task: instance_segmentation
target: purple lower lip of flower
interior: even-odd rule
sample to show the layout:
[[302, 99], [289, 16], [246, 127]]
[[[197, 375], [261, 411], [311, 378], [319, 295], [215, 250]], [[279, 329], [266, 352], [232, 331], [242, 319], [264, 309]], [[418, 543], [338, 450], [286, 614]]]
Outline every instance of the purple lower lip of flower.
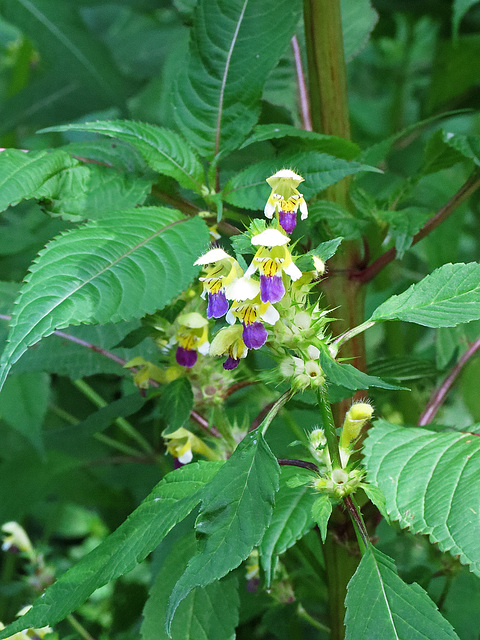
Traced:
[[179, 346], [176, 351], [176, 360], [179, 365], [189, 368], [193, 367], [197, 360], [197, 351], [193, 350], [184, 349], [183, 347]]
[[264, 345], [266, 341], [268, 333], [262, 323], [257, 321], [251, 324], [245, 325], [244, 323], [243, 336], [243, 340], [246, 346], [250, 349], [258, 349]]
[[292, 233], [292, 232], [296, 226], [297, 222], [296, 217], [297, 217], [295, 212], [288, 212], [280, 210], [279, 213], [279, 222], [282, 227], [286, 233]]
[[226, 370], [231, 370], [235, 369], [238, 365], [240, 361], [237, 359], [232, 358], [234, 357], [229, 356], [224, 362], [222, 367]]
[[285, 293], [282, 276], [270, 276], [260, 275], [260, 291], [261, 301], [265, 303], [268, 302], [275, 303], [281, 300]]
[[208, 293], [207, 319], [214, 318], [219, 318], [223, 316], [228, 311], [229, 305], [228, 301], [223, 291], [219, 291], [218, 293]]

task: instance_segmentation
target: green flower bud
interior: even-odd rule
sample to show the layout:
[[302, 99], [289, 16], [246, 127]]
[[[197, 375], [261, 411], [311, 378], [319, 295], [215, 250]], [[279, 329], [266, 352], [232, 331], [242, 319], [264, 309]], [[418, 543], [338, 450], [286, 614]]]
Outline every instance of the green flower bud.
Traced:
[[369, 404], [365, 402], [360, 402], [352, 405], [345, 417], [340, 440], [340, 447], [343, 449], [348, 449], [353, 441], [358, 437], [362, 428], [368, 420], [370, 420], [373, 414], [373, 407]]

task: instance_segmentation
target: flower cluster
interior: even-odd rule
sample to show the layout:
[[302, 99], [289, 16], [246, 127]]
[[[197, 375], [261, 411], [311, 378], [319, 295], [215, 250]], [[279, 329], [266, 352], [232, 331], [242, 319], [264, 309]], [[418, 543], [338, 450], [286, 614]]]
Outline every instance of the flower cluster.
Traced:
[[[300, 209], [302, 220], [309, 214], [303, 195], [298, 192], [297, 188], [303, 178], [290, 170], [281, 170], [266, 180], [272, 189], [264, 210], [265, 216], [271, 220], [276, 212], [276, 218], [272, 225], [252, 235], [250, 240], [255, 252], [251, 263], [244, 272], [238, 261], [221, 248], [211, 248], [194, 263], [203, 267], [204, 274], [200, 277], [203, 287], [202, 297], [207, 297], [207, 319], [224, 317], [230, 326], [220, 329], [210, 345], [210, 355], [226, 356], [223, 367], [230, 370], [237, 367], [241, 359], [246, 357], [249, 349], [259, 349], [266, 343], [269, 333], [268, 327], [272, 328], [279, 322], [280, 314], [275, 305], [281, 302], [294, 283], [302, 278], [302, 272], [295, 264], [288, 247], [291, 240], [288, 234], [296, 227], [296, 212]], [[179, 361], [177, 348], [177, 361], [189, 367], [183, 352]], [[180, 348], [187, 348], [179, 341]]]

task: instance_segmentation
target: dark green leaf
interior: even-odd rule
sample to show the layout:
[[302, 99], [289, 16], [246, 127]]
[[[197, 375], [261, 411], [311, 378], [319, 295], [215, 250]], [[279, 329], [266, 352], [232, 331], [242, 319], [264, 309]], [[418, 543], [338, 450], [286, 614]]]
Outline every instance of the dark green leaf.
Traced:
[[371, 33], [375, 26], [378, 20], [378, 14], [372, 6], [370, 0], [341, 0], [341, 12], [343, 32], [344, 49], [346, 62], [350, 61], [363, 50], [367, 43]]
[[440, 614], [436, 606], [423, 589], [417, 584], [408, 585], [401, 580], [391, 559], [373, 547], [369, 546], [355, 574], [349, 583], [346, 601], [347, 610], [345, 619], [346, 629], [345, 640], [425, 640], [426, 638], [434, 640], [459, 640], [457, 636], [450, 625]]
[[110, 121], [100, 121], [82, 124], [75, 124], [49, 128], [43, 131], [85, 131], [102, 134], [128, 142], [140, 153], [150, 167], [160, 173], [172, 177], [185, 187], [201, 193], [204, 181], [204, 170], [196, 154], [183, 138], [173, 131], [148, 124], [124, 120], [114, 120]]
[[81, 605], [94, 590], [131, 570], [149, 554], [162, 540], [169, 531], [192, 511], [199, 502], [202, 488], [214, 477], [222, 463], [208, 462], [190, 464], [167, 475], [123, 524], [97, 547], [65, 573], [37, 599], [32, 608], [21, 618], [7, 627], [5, 633], [10, 635], [24, 628], [33, 627], [39, 628], [47, 624], [51, 625], [61, 620]]
[[332, 504], [330, 499], [325, 493], [317, 497], [312, 507], [312, 516], [320, 530], [322, 541], [325, 542], [327, 534], [327, 527], [332, 511]]
[[309, 251], [305, 254], [301, 255], [296, 262], [296, 264], [301, 271], [314, 270], [315, 268], [315, 263], [314, 258], [317, 258], [323, 262], [334, 256], [343, 238], [334, 238], [334, 239], [321, 243], [314, 249]]
[[381, 220], [389, 225], [389, 235], [395, 240], [396, 256], [399, 260], [402, 258], [405, 252], [412, 244], [413, 237], [424, 225], [427, 220], [434, 214], [418, 207], [407, 207], [403, 209], [392, 211], [377, 211], [376, 214], [377, 219]]
[[172, 209], [151, 207], [124, 211], [98, 222], [93, 222], [56, 238], [40, 253], [27, 278], [14, 311], [8, 343], [2, 356], [0, 382], [1, 387], [10, 368], [30, 346], [56, 329], [64, 328], [71, 324], [116, 322], [142, 316], [164, 306], [190, 284], [198, 269], [192, 265], [208, 244], [208, 229], [200, 218], [188, 219]]
[[189, 380], [185, 377], [181, 377], [167, 385], [162, 391], [160, 407], [160, 411], [167, 423], [167, 428], [163, 434], [169, 434], [185, 424], [193, 408], [194, 400], [191, 384]]
[[397, 390], [402, 389], [401, 387], [388, 383], [377, 377], [368, 375], [349, 364], [341, 364], [322, 351], [320, 354], [320, 363], [328, 383], [340, 386], [352, 390], [359, 390], [374, 387]]
[[315, 222], [320, 221], [324, 224], [332, 235], [336, 235], [348, 240], [359, 238], [368, 225], [368, 221], [355, 217], [346, 209], [336, 203], [323, 200], [319, 200], [309, 205], [309, 217]]
[[169, 597], [176, 583], [186, 569], [188, 563], [196, 551], [197, 545], [193, 530], [178, 540], [174, 541], [157, 574], [144, 610], [144, 619], [141, 630], [143, 640], [168, 640], [173, 637], [177, 640], [233, 640], [238, 622], [238, 579], [231, 574], [223, 579], [203, 587], [197, 587], [180, 603], [173, 621], [170, 637], [165, 631], [164, 624]]
[[207, 486], [202, 498], [202, 506], [196, 522], [199, 544], [199, 550], [189, 563], [186, 570], [176, 584], [170, 599], [166, 622], [167, 630], [169, 629], [176, 610], [181, 601], [196, 587], [203, 587], [224, 576], [247, 558], [253, 548], [259, 544], [271, 519], [275, 492], [278, 488], [279, 466], [260, 432], [256, 430], [247, 435], [213, 481]]
[[288, 46], [300, 17], [301, 3], [297, 0], [264, 0], [260, 2], [253, 0], [200, 0], [195, 11], [188, 56], [173, 92], [174, 117], [181, 131], [206, 157], [211, 159], [220, 151], [232, 150], [243, 141], [258, 119], [261, 93], [266, 78]]
[[364, 451], [368, 480], [383, 491], [386, 499], [386, 508], [391, 520], [398, 520], [402, 527], [407, 527], [415, 533], [427, 533], [433, 543], [438, 543], [440, 549], [459, 556], [462, 563], [470, 566], [471, 571], [480, 576], [480, 521], [479, 517], [480, 489], [476, 480], [480, 472], [480, 438], [470, 434], [450, 432], [434, 432], [418, 428], [405, 428], [379, 420], [369, 432]]

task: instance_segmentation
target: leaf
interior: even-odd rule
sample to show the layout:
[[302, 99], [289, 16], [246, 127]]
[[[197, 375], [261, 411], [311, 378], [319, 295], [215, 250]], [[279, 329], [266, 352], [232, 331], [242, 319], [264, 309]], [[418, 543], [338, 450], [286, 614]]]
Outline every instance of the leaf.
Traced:
[[20, 619], [5, 628], [5, 632], [8, 636], [28, 627], [39, 628], [48, 624], [52, 625], [63, 619], [82, 604], [93, 591], [133, 569], [138, 564], [156, 547], [173, 527], [184, 519], [198, 504], [203, 487], [214, 477], [222, 463], [217, 462], [191, 463], [190, 464], [167, 474], [135, 511], [110, 535], [97, 547], [65, 573], [35, 601], [32, 608]]
[[13, 428], [21, 433], [38, 449], [42, 451], [42, 426], [48, 407], [50, 388], [50, 377], [43, 373], [26, 373], [22, 375], [12, 376], [7, 382], [0, 397], [0, 417]]
[[459, 136], [460, 140], [453, 141], [457, 136], [442, 129], [435, 132], [426, 143], [423, 165], [421, 169], [421, 174], [425, 175], [449, 168], [461, 161], [466, 157], [471, 157], [471, 151], [466, 144], [463, 150], [457, 149], [457, 145], [462, 147], [467, 136]]
[[322, 351], [320, 353], [320, 363], [328, 383], [340, 386], [352, 390], [356, 390], [367, 389], [371, 387], [377, 387], [387, 389], [398, 390], [404, 388], [386, 382], [377, 377], [368, 375], [349, 364], [341, 364]]
[[292, 156], [280, 156], [275, 159], [265, 160], [252, 165], [235, 175], [224, 187], [224, 197], [227, 202], [240, 207], [254, 210], [263, 209], [271, 190], [265, 179], [283, 167], [290, 167], [305, 178], [301, 186], [303, 194], [308, 198], [322, 191], [347, 176], [363, 171], [370, 171], [379, 172], [376, 168], [313, 151], [307, 151], [304, 153]]
[[458, 324], [480, 319], [480, 263], [457, 263], [443, 265], [418, 283], [410, 286], [406, 291], [399, 295], [394, 295], [378, 307], [371, 316], [370, 321], [401, 320], [418, 324], [429, 327], [450, 327]]
[[445, 145], [452, 148], [454, 152], [458, 153], [465, 158], [472, 159], [478, 167], [480, 164], [480, 136], [476, 135], [468, 135], [455, 133], [455, 134], [446, 131], [442, 131], [443, 135], [442, 139]]
[[172, 98], [175, 119], [179, 128], [188, 140], [206, 157], [211, 159], [220, 151], [225, 152], [234, 149], [243, 141], [258, 119], [262, 88], [269, 73], [275, 66], [283, 53], [287, 48], [301, 15], [301, 3], [297, 0], [200, 0], [196, 8], [187, 59], [174, 87]]
[[44, 208], [51, 213], [60, 215], [65, 219], [72, 221], [93, 220], [108, 216], [112, 212], [130, 208], [143, 203], [151, 188], [153, 179], [148, 180], [118, 172], [110, 168], [92, 165], [88, 166], [78, 166], [64, 170], [48, 180], [36, 191], [35, 198], [43, 200]]
[[376, 217], [389, 225], [389, 235], [395, 240], [396, 256], [397, 259], [401, 259], [412, 243], [414, 235], [423, 227], [425, 223], [433, 214], [419, 207], [406, 207], [406, 208], [394, 211], [376, 211]]
[[312, 507], [312, 516], [320, 530], [322, 542], [325, 542], [327, 535], [327, 527], [332, 511], [332, 504], [330, 499], [325, 493], [317, 497]]
[[478, 3], [478, 0], [454, 0], [453, 5], [452, 28], [452, 32], [453, 38], [458, 37], [460, 23], [462, 19], [471, 7]]
[[425, 380], [429, 378], [436, 378], [439, 372], [430, 360], [406, 356], [398, 358], [388, 357], [377, 359], [368, 365], [368, 372], [373, 375], [385, 378], [393, 379], [398, 382], [404, 382], [416, 380]]
[[356, 157], [360, 153], [360, 148], [356, 144], [349, 140], [337, 136], [321, 134], [297, 128], [291, 125], [285, 124], [267, 124], [263, 125], [257, 125], [251, 134], [240, 147], [242, 149], [252, 144], [268, 140], [293, 138], [299, 141], [309, 143], [309, 148], [319, 152], [323, 152], [333, 156], [339, 157], [350, 160]]
[[278, 488], [279, 466], [260, 432], [256, 429], [246, 436], [212, 482], [207, 486], [202, 498], [202, 506], [196, 522], [196, 527], [199, 543], [199, 550], [188, 564], [186, 570], [176, 584], [170, 598], [165, 627], [169, 631], [175, 611], [182, 600], [196, 587], [203, 587], [224, 576], [247, 558], [253, 548], [260, 544], [265, 531], [271, 520], [275, 492]]
[[360, 485], [363, 490], [368, 498], [378, 509], [383, 518], [388, 522], [389, 518], [386, 509], [385, 498], [381, 490], [377, 487], [367, 483], [363, 483]]
[[172, 177], [185, 187], [201, 193], [205, 178], [202, 164], [193, 150], [182, 137], [173, 131], [149, 124], [125, 120], [113, 120], [111, 121], [100, 121], [83, 124], [79, 123], [44, 129], [43, 132], [56, 131], [84, 131], [106, 135], [130, 143], [142, 156], [150, 167], [160, 173]]
[[26, 153], [16, 149], [8, 149], [0, 153], [0, 211], [4, 211], [8, 206], [16, 204], [22, 200], [34, 197], [38, 189], [50, 178], [66, 168], [75, 166], [78, 162], [71, 159], [69, 155], [62, 151], [58, 150], [50, 152], [44, 151]]
[[323, 262], [325, 262], [335, 254], [343, 239], [344, 238], [334, 238], [334, 239], [321, 243], [315, 248], [300, 256], [296, 263], [296, 264], [301, 271], [314, 270], [315, 268], [315, 263], [314, 258], [317, 258]]
[[177, 640], [233, 640], [238, 622], [238, 579], [232, 573], [219, 581], [202, 588], [196, 587], [179, 606], [173, 622], [170, 636], [164, 631], [164, 622], [169, 596], [175, 584], [185, 570], [188, 562], [195, 553], [197, 544], [192, 530], [179, 539], [175, 539], [168, 553], [164, 557], [160, 570], [157, 574], [144, 610], [144, 619], [141, 630], [143, 640], [169, 640], [173, 638]]
[[83, 88], [100, 99], [98, 106], [109, 106], [113, 103], [122, 104], [125, 93], [124, 82], [120, 73], [113, 63], [106, 47], [88, 31], [75, 5], [54, 0], [18, 0], [14, 2], [3, 0], [0, 5], [1, 12], [3, 17], [20, 27], [40, 51], [43, 63], [55, 68], [57, 74], [66, 78], [74, 78], [76, 84], [81, 84]]
[[386, 499], [386, 508], [390, 517], [414, 532], [429, 535], [431, 541], [438, 544], [440, 549], [459, 556], [461, 562], [470, 566], [471, 571], [480, 577], [480, 489], [477, 481], [480, 471], [480, 439], [472, 434], [445, 432], [434, 432], [419, 428], [408, 428], [392, 425], [380, 419], [370, 430], [364, 450], [368, 481], [382, 490]]
[[1, 358], [0, 389], [10, 368], [30, 346], [56, 329], [64, 328], [71, 324], [116, 322], [142, 316], [156, 311], [187, 287], [197, 272], [192, 263], [208, 244], [208, 232], [204, 222], [198, 218], [188, 219], [173, 209], [151, 207], [124, 211], [98, 222], [92, 222], [62, 235], [51, 241], [34, 262], [23, 286], [13, 314], [8, 342]]
[[372, 6], [370, 0], [341, 0], [341, 11], [344, 51], [345, 53], [345, 61], [349, 62], [364, 49], [373, 30], [378, 20], [378, 15], [376, 11]]
[[[270, 588], [276, 557], [282, 554], [309, 531], [314, 525], [311, 513], [312, 506], [315, 500], [315, 495], [312, 490], [311, 486], [306, 485], [294, 487], [288, 486], [289, 479], [298, 475], [298, 469], [283, 467], [280, 476], [280, 488], [277, 494], [271, 522], [266, 531], [258, 551], [261, 557], [261, 563], [265, 573], [266, 588]], [[310, 482], [312, 478], [310, 474]]]
[[355, 239], [361, 237], [362, 233], [368, 225], [368, 221], [355, 217], [346, 209], [337, 203], [329, 202], [325, 200], [319, 200], [309, 205], [309, 218], [315, 222], [321, 221], [327, 228], [331, 235], [341, 236], [345, 240]]
[[345, 619], [346, 631], [345, 640], [423, 640], [427, 639], [444, 640], [459, 640], [457, 636], [450, 625], [440, 614], [435, 604], [418, 584], [407, 585], [398, 575], [393, 560], [370, 545], [348, 585], [346, 601], [346, 614]]
[[193, 408], [194, 400], [191, 383], [187, 378], [181, 377], [168, 384], [162, 391], [161, 400], [159, 408], [161, 414], [165, 419], [167, 423], [167, 428], [163, 431], [164, 435], [168, 434], [175, 431], [180, 427], [184, 425], [189, 418], [190, 412]]

